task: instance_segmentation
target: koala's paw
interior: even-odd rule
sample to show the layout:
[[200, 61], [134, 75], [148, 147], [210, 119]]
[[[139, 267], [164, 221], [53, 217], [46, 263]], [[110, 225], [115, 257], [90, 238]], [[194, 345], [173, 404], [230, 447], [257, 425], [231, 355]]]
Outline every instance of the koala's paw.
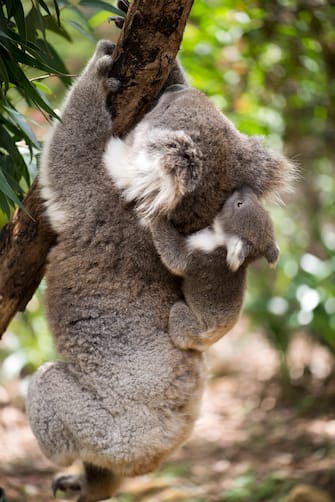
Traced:
[[75, 498], [79, 502], [85, 502], [85, 495], [83, 492], [83, 486], [84, 484], [82, 475], [71, 475], [59, 474], [53, 479], [52, 484], [52, 490], [54, 497], [57, 497], [59, 491], [63, 494], [65, 498]]
[[190, 137], [182, 131], [162, 131], [162, 134], [158, 133], [153, 142], [151, 148], [154, 153], [158, 155], [161, 169], [172, 178], [175, 192], [182, 197], [186, 193], [192, 192], [196, 187], [200, 178], [202, 167], [202, 153]]
[[94, 55], [94, 60], [97, 61], [102, 57], [106, 55], [107, 55], [111, 56], [116, 46], [116, 44], [110, 41], [106, 40], [101, 40], [97, 43]]
[[237, 236], [229, 236], [226, 243], [227, 253], [227, 262], [230, 269], [234, 272], [238, 270], [248, 256], [249, 248], [246, 242]]
[[113, 58], [112, 54], [115, 48], [115, 44], [109, 41], [105, 40], [100, 40], [97, 45], [93, 60], [94, 69], [98, 78], [101, 80], [103, 86], [107, 92], [116, 92], [120, 87], [120, 81], [117, 79], [109, 76], [113, 65]]

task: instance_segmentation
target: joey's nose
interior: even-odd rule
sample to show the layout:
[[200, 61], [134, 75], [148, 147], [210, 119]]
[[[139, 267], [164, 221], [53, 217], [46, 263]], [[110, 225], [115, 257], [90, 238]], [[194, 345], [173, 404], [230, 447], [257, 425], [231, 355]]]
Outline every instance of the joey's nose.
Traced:
[[270, 264], [271, 268], [274, 268], [277, 264], [279, 259], [280, 249], [277, 243], [275, 242], [267, 248], [265, 253], [265, 257], [269, 264]]

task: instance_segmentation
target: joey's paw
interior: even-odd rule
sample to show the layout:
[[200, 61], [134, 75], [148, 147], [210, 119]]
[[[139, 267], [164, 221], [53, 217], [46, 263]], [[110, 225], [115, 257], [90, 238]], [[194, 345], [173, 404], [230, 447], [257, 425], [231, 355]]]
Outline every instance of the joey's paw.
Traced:
[[57, 497], [59, 491], [60, 492], [65, 495], [63, 496], [66, 498], [74, 499], [78, 501], [84, 501], [83, 486], [83, 480], [82, 476], [78, 475], [73, 475], [59, 474], [53, 479], [52, 484], [52, 490], [54, 497]]
[[163, 171], [171, 177], [174, 185], [174, 189], [176, 193], [182, 196], [186, 193], [192, 192], [196, 187], [200, 179], [202, 168], [202, 152], [188, 135], [182, 131], [169, 132], [163, 131], [161, 135], [160, 132], [157, 137], [152, 140], [151, 147], [152, 151], [158, 155], [160, 161], [160, 165]]
[[173, 342], [176, 347], [182, 350], [195, 350], [199, 352], [203, 352], [207, 350], [217, 339], [217, 337], [213, 342], [208, 336], [207, 338], [207, 333], [192, 334], [194, 335], [190, 336], [189, 334], [185, 334], [181, 332], [174, 332], [171, 336]]
[[227, 248], [227, 262], [230, 269], [234, 272], [238, 270], [243, 263], [247, 257], [249, 252], [249, 247], [247, 243], [237, 236], [232, 235], [227, 238], [226, 246]]

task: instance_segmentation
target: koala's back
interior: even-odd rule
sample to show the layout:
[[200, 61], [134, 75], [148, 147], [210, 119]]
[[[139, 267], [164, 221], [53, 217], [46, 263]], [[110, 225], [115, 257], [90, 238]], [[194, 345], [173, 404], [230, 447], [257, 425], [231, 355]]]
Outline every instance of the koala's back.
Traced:
[[[60, 235], [56, 247], [51, 251], [46, 276], [47, 283], [46, 304], [49, 321], [60, 353], [71, 363], [75, 371], [80, 372], [82, 381], [87, 380], [91, 385], [96, 380], [95, 386], [103, 393], [108, 377], [109, 393], [113, 388], [127, 400], [141, 396], [145, 399], [164, 392], [177, 368], [185, 364], [186, 354], [174, 347], [168, 335], [168, 323], [169, 309], [180, 295], [179, 281], [165, 269], [153, 247], [148, 231], [140, 227], [132, 211], [122, 208], [117, 193], [109, 193], [108, 197], [104, 196], [96, 208], [92, 209], [91, 220]], [[131, 378], [137, 385], [129, 385]], [[118, 375], [117, 379], [113, 380], [113, 375]]]

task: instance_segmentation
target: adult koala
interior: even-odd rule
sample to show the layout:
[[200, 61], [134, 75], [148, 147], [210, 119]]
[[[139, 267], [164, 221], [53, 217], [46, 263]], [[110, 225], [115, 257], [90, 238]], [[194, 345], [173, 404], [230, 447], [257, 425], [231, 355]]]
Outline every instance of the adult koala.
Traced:
[[285, 159], [265, 149], [258, 140], [241, 135], [204, 95], [187, 87], [182, 73], [176, 65], [170, 76], [164, 93], [154, 108], [124, 140], [113, 138], [111, 117], [105, 105], [107, 94], [119, 84], [108, 77], [112, 62], [113, 44], [103, 41], [98, 44], [95, 54], [67, 97], [61, 113], [62, 121], [55, 123], [42, 155], [40, 181], [48, 217], [58, 237], [56, 246], [51, 250], [46, 275], [47, 284], [46, 305], [48, 318], [62, 362], [49, 363], [42, 366], [32, 380], [29, 388], [27, 409], [31, 426], [45, 455], [58, 464], [65, 466], [78, 458], [84, 462], [85, 470], [82, 476], [58, 476], [53, 483], [54, 491], [77, 492], [79, 502], [91, 502], [109, 497], [118, 487], [121, 478], [150, 472], [187, 438], [196, 418], [204, 382], [204, 365], [201, 351], [179, 349], [169, 336], [169, 313], [172, 306], [182, 298], [180, 280], [165, 268], [155, 250], [147, 223], [158, 214], [167, 214], [179, 230], [188, 233], [206, 226], [212, 221], [231, 191], [245, 184], [250, 184], [258, 195], [274, 193], [284, 185], [288, 169]]

